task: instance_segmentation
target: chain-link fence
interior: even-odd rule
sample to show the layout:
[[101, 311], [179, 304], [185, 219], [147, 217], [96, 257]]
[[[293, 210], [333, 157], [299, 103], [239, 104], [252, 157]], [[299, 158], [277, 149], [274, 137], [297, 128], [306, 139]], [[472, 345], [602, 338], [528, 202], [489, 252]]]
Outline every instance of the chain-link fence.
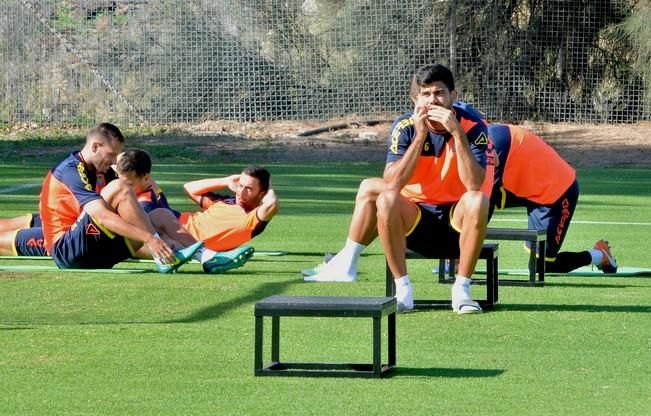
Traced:
[[353, 115], [364, 117], [390, 117], [411, 107], [407, 94], [408, 80], [418, 66], [435, 61], [453, 68], [462, 96], [494, 120], [529, 120], [599, 122], [631, 122], [650, 118], [641, 75], [634, 72], [630, 63], [631, 49], [617, 27], [631, 12], [626, 0], [382, 0], [32, 0], [4, 0], [0, 1], [0, 82], [3, 98], [0, 104], [0, 123], [85, 124], [108, 120], [124, 124], [194, 122], [205, 120], [253, 120], [322, 119]]

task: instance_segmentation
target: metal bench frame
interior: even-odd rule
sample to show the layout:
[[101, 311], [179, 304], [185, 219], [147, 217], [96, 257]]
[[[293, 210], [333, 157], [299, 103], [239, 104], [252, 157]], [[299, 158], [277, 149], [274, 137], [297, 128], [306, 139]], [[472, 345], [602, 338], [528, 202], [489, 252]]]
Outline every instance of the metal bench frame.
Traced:
[[[381, 377], [394, 369], [396, 364], [396, 315], [397, 303], [394, 297], [336, 297], [314, 296], [271, 296], [256, 303], [254, 308], [255, 326], [254, 375], [259, 376], [318, 376], [341, 377], [364, 377], [368, 378]], [[301, 363], [280, 361], [280, 316], [325, 317], [338, 317], [373, 318], [373, 351], [372, 364], [340, 363]], [[271, 363], [263, 365], [263, 325], [265, 316], [271, 317], [272, 324], [271, 337]], [[388, 327], [388, 363], [381, 364], [381, 319], [387, 315]]]
[[[486, 260], [486, 294], [486, 299], [482, 299], [476, 300], [484, 310], [492, 310], [499, 299], [499, 286], [500, 280], [498, 276], [498, 254], [499, 244], [495, 243], [485, 243], [482, 247], [479, 258]], [[451, 300], [425, 300], [419, 299], [414, 301], [414, 309], [438, 309], [451, 307]], [[423, 256], [417, 253], [409, 252], [405, 255], [407, 259], [439, 259], [442, 263], [444, 258], [458, 259], [458, 253], [450, 252], [434, 256]], [[395, 296], [395, 288], [393, 276], [387, 262], [386, 267], [386, 296]]]
[[[500, 284], [507, 286], [540, 286], [544, 285], [545, 262], [546, 242], [547, 235], [545, 230], [523, 229], [497, 228], [487, 228], [486, 240], [496, 240], [525, 241], [531, 242], [531, 247], [528, 266], [529, 272], [529, 280], [500, 278]], [[446, 278], [445, 263], [446, 259], [442, 258], [439, 261], [438, 270], [439, 282], [444, 283], [452, 283], [454, 280], [454, 267], [450, 266]], [[483, 279], [476, 279], [477, 284], [483, 282]], [[538, 274], [538, 279], [536, 282], [536, 274]]]

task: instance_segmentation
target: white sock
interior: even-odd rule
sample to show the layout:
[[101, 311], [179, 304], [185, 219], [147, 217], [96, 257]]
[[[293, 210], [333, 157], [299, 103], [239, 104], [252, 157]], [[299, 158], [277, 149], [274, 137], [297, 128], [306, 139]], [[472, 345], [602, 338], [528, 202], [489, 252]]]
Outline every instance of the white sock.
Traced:
[[471, 299], [470, 294], [470, 285], [472, 281], [471, 279], [461, 275], [457, 275], [454, 283], [452, 289], [452, 299]]
[[207, 261], [213, 258], [216, 253], [215, 251], [209, 249], [204, 247], [204, 248], [199, 251], [200, 255], [199, 259], [198, 259], [202, 264]]
[[[156, 264], [163, 265], [168, 263], [159, 257], [152, 254], [152, 257]], [[157, 232], [156, 232], [153, 234], [154, 238], [161, 240], [159, 233]]]
[[357, 262], [361, 254], [366, 247], [366, 246], [351, 240], [347, 238], [345, 246], [327, 263], [336, 269], [344, 272], [349, 275], [353, 276], [357, 276]]
[[410, 282], [408, 275], [402, 277], [394, 280], [396, 288], [396, 298], [398, 302], [402, 304], [405, 308], [410, 310], [413, 309], [413, 288]]
[[594, 265], [601, 265], [603, 260], [603, 251], [599, 250], [593, 248], [588, 250], [591, 256], [591, 264]]

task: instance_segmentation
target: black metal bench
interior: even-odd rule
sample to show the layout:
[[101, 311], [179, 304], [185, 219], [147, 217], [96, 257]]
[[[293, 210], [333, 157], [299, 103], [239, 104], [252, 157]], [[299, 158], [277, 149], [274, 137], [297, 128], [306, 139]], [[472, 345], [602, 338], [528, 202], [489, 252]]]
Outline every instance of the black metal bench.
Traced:
[[[334, 297], [312, 296], [271, 296], [256, 303], [254, 308], [255, 322], [255, 344], [254, 375], [259, 376], [279, 375], [284, 376], [334, 376], [357, 377], [381, 377], [395, 368], [396, 360], [396, 300], [392, 297]], [[327, 363], [300, 363], [280, 361], [280, 316], [323, 317], [360, 317], [373, 318], [373, 359], [371, 364]], [[271, 362], [263, 367], [263, 325], [265, 316], [272, 317], [271, 346]], [[388, 316], [388, 363], [381, 364], [381, 321], [383, 316]]]
[[[546, 241], [546, 230], [522, 229], [498, 228], [487, 228], [486, 240], [496, 240], [525, 241], [532, 242], [528, 266], [529, 272], [529, 280], [500, 278], [500, 284], [505, 285], [527, 285], [532, 286], [544, 284], [545, 263]], [[454, 281], [454, 264], [450, 262], [449, 269], [446, 278], [445, 263], [446, 259], [440, 258], [438, 268], [439, 282], [444, 283], [450, 283]], [[483, 279], [475, 279], [479, 284]], [[536, 274], [538, 274], [538, 280], [536, 283]]]
[[[491, 310], [498, 301], [499, 297], [498, 256], [498, 251], [499, 245], [496, 243], [485, 243], [482, 247], [479, 258], [486, 260], [486, 279], [482, 282], [486, 283], [486, 299], [476, 300], [484, 310]], [[414, 300], [414, 309], [426, 309], [451, 308], [451, 300]], [[451, 250], [435, 256], [424, 256], [410, 251], [406, 255], [406, 259], [438, 259], [442, 262], [444, 261], [440, 259], [458, 259], [459, 255], [458, 251]], [[393, 276], [387, 262], [386, 267], [386, 296], [395, 296], [395, 288]]]

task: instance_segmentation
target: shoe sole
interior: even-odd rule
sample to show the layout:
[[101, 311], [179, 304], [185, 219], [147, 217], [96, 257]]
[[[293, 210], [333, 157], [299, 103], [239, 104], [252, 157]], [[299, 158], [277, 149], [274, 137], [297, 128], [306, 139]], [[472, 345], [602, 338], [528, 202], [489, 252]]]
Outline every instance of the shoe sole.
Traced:
[[205, 272], [209, 274], [220, 274], [225, 272], [231, 270], [241, 267], [251, 258], [252, 258], [255, 251], [253, 248], [250, 248], [238, 255], [235, 259], [231, 259], [230, 262], [223, 265], [219, 265], [207, 270], [204, 269]]

